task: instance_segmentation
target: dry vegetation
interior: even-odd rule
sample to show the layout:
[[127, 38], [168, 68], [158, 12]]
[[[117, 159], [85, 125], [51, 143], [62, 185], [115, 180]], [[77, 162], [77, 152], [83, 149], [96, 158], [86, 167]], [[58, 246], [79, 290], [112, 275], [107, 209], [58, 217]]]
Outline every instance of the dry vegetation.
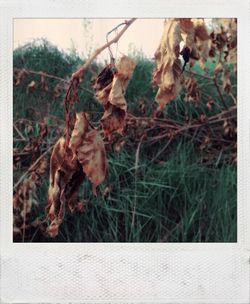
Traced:
[[[167, 19], [164, 24], [163, 34], [155, 55], [155, 64], [141, 56], [123, 56], [117, 60], [113, 58], [110, 45], [118, 41], [129, 26], [136, 26], [135, 18], [118, 25], [119, 32], [116, 37], [97, 50], [79, 68], [79, 58], [75, 55], [70, 58], [62, 58], [68, 65], [68, 71], [61, 71], [57, 66], [45, 68], [39, 58], [23, 59], [30, 50], [34, 56], [38, 49], [35, 45], [15, 51], [14, 58], [14, 232], [14, 241], [201, 241], [236, 241], [236, 189], [237, 113], [236, 78], [237, 25], [235, 19], [215, 19], [209, 28], [203, 19]], [[105, 48], [109, 48], [111, 55], [110, 64], [102, 68], [94, 64], [94, 60]], [[53, 49], [52, 55], [60, 57], [57, 50]], [[44, 55], [49, 50], [45, 44]]]

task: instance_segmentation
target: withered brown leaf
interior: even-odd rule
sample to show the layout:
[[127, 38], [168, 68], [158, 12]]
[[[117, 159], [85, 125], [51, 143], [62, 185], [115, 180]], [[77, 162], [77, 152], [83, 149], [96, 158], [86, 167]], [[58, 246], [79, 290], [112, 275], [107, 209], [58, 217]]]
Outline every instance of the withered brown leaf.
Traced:
[[70, 142], [69, 147], [76, 156], [81, 165], [84, 172], [89, 179], [92, 183], [93, 187], [93, 192], [96, 196], [96, 186], [102, 183], [106, 176], [107, 170], [107, 164], [106, 153], [104, 143], [102, 139], [97, 130], [92, 127], [89, 123], [87, 118], [86, 113], [82, 112], [81, 113], [77, 113], [75, 126], [72, 134]]
[[179, 86], [179, 78], [182, 70], [181, 63], [179, 59], [179, 55], [181, 38], [181, 28], [179, 20], [171, 19], [167, 19], [164, 24], [164, 31], [159, 45], [155, 53], [156, 65], [156, 69], [153, 75], [153, 84], [158, 85], [159, 88], [155, 99], [158, 103], [161, 109], [162, 109], [171, 101], [176, 98]]
[[50, 162], [50, 183], [48, 193], [48, 204], [46, 209], [49, 219], [52, 221], [47, 229], [47, 233], [52, 237], [55, 237], [58, 233], [58, 227], [62, 222], [64, 210], [64, 206], [66, 202], [72, 207], [76, 202], [77, 193], [80, 186], [84, 179], [84, 174], [80, 165], [78, 161], [73, 156], [73, 152], [69, 148], [65, 146], [65, 138], [61, 137], [54, 146]]
[[117, 133], [122, 135], [126, 124], [126, 111], [109, 103], [106, 107], [103, 115], [101, 119], [101, 122], [104, 133], [104, 136], [109, 138], [112, 136], [113, 132], [117, 132]]
[[94, 83], [93, 87], [95, 91], [95, 95], [99, 102], [103, 104], [105, 111], [101, 120], [104, 133], [104, 136], [111, 137], [113, 132], [122, 133], [125, 126], [127, 109], [127, 103], [124, 96], [130, 78], [132, 77], [134, 69], [136, 65], [133, 60], [126, 56], [122, 56], [114, 68], [109, 65], [100, 73]]
[[13, 219], [13, 229], [14, 235], [18, 231], [24, 236], [26, 230], [30, 227], [31, 213], [33, 207], [38, 205], [37, 190], [38, 185], [39, 187], [41, 176], [46, 172], [47, 164], [47, 160], [43, 156], [36, 164], [21, 184], [17, 188], [14, 194], [13, 199], [14, 218]]
[[25, 77], [29, 75], [29, 72], [27, 70], [23, 69], [19, 70], [17, 70], [15, 74], [16, 76], [15, 86], [18, 86], [25, 78]]

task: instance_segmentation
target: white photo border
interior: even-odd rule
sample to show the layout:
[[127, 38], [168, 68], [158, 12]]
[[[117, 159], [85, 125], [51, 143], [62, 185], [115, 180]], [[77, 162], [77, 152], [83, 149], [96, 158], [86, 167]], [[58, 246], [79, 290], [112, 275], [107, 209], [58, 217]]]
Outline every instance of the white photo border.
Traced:
[[[248, 184], [250, 180], [250, 119], [250, 60], [249, 56], [250, 42], [249, 1], [245, 0], [136, 0], [109, 1], [52, 0], [35, 1], [27, 0], [0, 0], [0, 200], [1, 222], [0, 226], [1, 254], [1, 303], [209, 303], [250, 303], [249, 294], [250, 282], [250, 188]], [[237, 200], [238, 219], [237, 228], [237, 243], [12, 243], [12, 190], [13, 170], [12, 166], [13, 112], [13, 70], [12, 58], [13, 44], [13, 18], [127, 18], [129, 17], [148, 18], [186, 17], [236, 17], [238, 32], [238, 121], [238, 147]]]

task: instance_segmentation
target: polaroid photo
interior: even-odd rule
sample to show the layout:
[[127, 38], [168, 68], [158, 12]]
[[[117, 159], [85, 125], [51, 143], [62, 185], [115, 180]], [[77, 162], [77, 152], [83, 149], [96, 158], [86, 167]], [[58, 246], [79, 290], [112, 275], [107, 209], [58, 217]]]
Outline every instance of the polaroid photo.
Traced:
[[0, 124], [1, 270], [1, 303], [233, 303], [250, 304], [250, 236], [249, 175], [250, 139], [249, 116], [250, 36], [249, 1], [224, 0], [162, 1], [32, 1], [0, 1]]

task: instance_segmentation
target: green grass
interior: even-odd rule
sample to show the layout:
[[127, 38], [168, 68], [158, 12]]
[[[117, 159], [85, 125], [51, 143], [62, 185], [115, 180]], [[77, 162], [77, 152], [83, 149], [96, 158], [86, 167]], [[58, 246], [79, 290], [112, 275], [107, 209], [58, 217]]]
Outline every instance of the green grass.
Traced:
[[[43, 237], [38, 233], [33, 238], [34, 230], [30, 236], [32, 241], [73, 242], [200, 242], [236, 242], [236, 236], [237, 215], [236, 208], [236, 171], [234, 167], [221, 164], [216, 168], [210, 168], [203, 166], [199, 163], [199, 158], [192, 144], [183, 141], [175, 147], [172, 152], [164, 157], [159, 164], [149, 165], [150, 161], [144, 157], [139, 159], [139, 164], [136, 175], [135, 162], [135, 155], [125, 149], [121, 154], [109, 154], [109, 175], [106, 181], [100, 187], [96, 198], [92, 195], [90, 183], [86, 180], [81, 190], [83, 198], [87, 200], [85, 212], [72, 214], [67, 210], [58, 236], [54, 239]], [[47, 189], [47, 179], [44, 177], [44, 183], [38, 194], [40, 199]], [[102, 193], [107, 185], [112, 185], [112, 191], [104, 198]], [[45, 196], [41, 202], [42, 208], [41, 213], [46, 204]]]
[[[218, 151], [210, 164], [203, 163], [196, 142], [179, 136], [158, 158], [157, 154], [167, 142], [161, 141], [154, 145], [142, 144], [139, 153], [138, 164], [136, 164], [136, 152], [138, 145], [131, 139], [127, 141], [121, 153], [108, 152], [109, 173], [104, 183], [98, 187], [98, 197], [93, 196], [90, 182], [86, 180], [80, 190], [80, 197], [87, 201], [84, 212], [77, 212], [72, 215], [66, 207], [64, 221], [56, 238], [45, 237], [37, 228], [26, 230], [25, 241], [30, 242], [237, 242], [237, 167], [229, 164], [227, 155], [222, 151]], [[72, 73], [80, 60], [76, 55], [67, 57], [45, 43], [45, 46], [36, 47], [32, 46], [26, 50], [17, 50], [14, 54], [14, 66], [30, 68], [34, 70], [43, 71], [62, 77], [66, 77]], [[53, 100], [51, 93], [56, 83], [53, 79], [48, 82], [50, 89], [48, 93], [38, 90], [31, 94], [26, 93], [26, 86], [35, 77], [29, 76], [20, 87], [14, 87], [14, 120], [21, 118], [27, 118], [27, 109], [31, 107], [40, 113], [39, 121], [45, 116], [49, 116], [49, 123], [53, 124], [53, 115], [61, 119], [59, 126], [64, 127], [62, 101], [63, 95], [57, 100]], [[184, 121], [185, 117], [196, 118], [204, 113], [209, 116], [221, 111], [218, 96], [214, 86], [206, 80], [197, 78], [201, 92], [201, 102], [197, 108], [194, 104], [183, 102], [184, 92], [165, 109], [163, 116], [180, 121]], [[157, 106], [153, 101], [156, 91], [150, 84], [153, 67], [153, 62], [140, 56], [133, 78], [129, 84], [126, 94], [129, 110], [137, 115], [138, 99], [143, 98], [146, 104], [146, 115], [150, 115]], [[91, 119], [96, 121], [101, 117], [103, 110], [92, 94], [81, 90], [79, 103], [76, 107], [76, 111], [87, 111], [91, 113]], [[40, 186], [37, 191], [39, 205], [33, 207], [32, 218], [45, 218], [45, 208], [47, 203], [48, 177], [48, 171], [43, 177]], [[214, 109], [209, 113], [206, 106], [208, 96], [212, 96], [216, 102]], [[49, 143], [58, 137], [58, 130], [52, 128], [46, 139]], [[28, 168], [29, 160], [27, 160], [27, 167], [14, 171], [14, 180], [18, 180], [19, 176]], [[33, 131], [24, 135], [28, 137], [38, 136], [39, 130], [36, 122]], [[81, 86], [90, 89], [91, 72]], [[107, 196], [103, 196], [104, 189], [111, 184], [112, 190]], [[226, 101], [229, 106], [233, 102], [229, 96], [225, 96]], [[16, 143], [14, 147], [23, 147], [25, 143]], [[213, 69], [213, 63], [209, 62], [208, 69]], [[50, 62], [56, 62], [53, 68]], [[236, 84], [233, 88], [235, 94]], [[196, 71], [200, 72], [197, 65]]]

